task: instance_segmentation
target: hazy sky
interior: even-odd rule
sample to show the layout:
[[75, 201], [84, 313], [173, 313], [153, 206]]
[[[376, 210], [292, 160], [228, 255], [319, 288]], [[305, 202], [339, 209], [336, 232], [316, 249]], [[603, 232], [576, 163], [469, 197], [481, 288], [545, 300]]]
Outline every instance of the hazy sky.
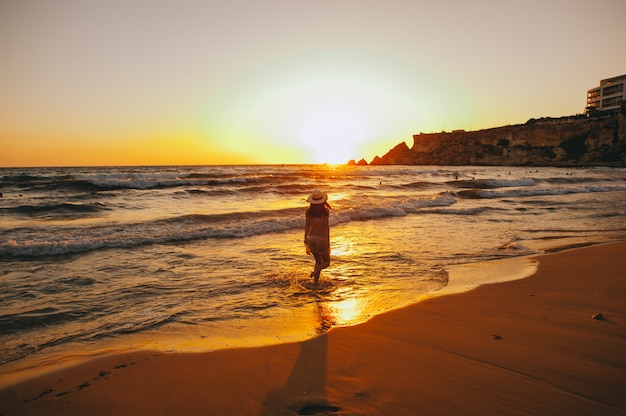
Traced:
[[242, 0], [206, 1], [179, 0], [0, 0], [0, 166], [270, 163], [339, 162], [382, 155], [402, 140], [411, 145], [413, 133], [460, 129], [471, 130], [525, 122], [532, 117], [569, 115], [584, 112], [586, 92], [602, 79], [626, 73], [626, 0], [331, 0]]

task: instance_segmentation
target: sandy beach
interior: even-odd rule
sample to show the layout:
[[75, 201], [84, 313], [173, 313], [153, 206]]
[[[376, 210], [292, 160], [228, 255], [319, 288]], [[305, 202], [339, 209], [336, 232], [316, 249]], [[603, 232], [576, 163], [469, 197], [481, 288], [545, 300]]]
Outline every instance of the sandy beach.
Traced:
[[290, 415], [303, 414], [364, 415], [625, 415], [626, 407], [626, 243], [581, 248], [540, 256], [537, 273], [522, 280], [482, 286], [469, 292], [432, 298], [405, 308], [386, 313], [354, 327], [337, 328], [306, 342], [242, 349], [232, 349], [203, 353], [171, 353], [144, 351], [104, 356], [52, 371], [43, 370], [28, 380], [13, 381], [12, 374], [1, 374], [0, 415], [226, 415]]

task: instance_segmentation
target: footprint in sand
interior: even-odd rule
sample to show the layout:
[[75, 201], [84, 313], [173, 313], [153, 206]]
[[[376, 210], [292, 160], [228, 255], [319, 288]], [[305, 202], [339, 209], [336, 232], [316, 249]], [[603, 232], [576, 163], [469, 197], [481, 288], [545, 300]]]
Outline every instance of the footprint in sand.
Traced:
[[315, 415], [320, 413], [329, 412], [337, 412], [341, 409], [339, 407], [330, 405], [324, 405], [313, 404], [309, 405], [306, 405], [298, 410], [298, 415]]

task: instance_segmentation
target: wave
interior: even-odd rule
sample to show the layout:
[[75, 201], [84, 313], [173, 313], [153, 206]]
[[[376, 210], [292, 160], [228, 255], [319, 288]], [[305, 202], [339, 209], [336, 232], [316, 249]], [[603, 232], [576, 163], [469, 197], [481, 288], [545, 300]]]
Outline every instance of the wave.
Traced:
[[84, 214], [95, 214], [109, 209], [105, 205], [100, 203], [86, 204], [60, 203], [61, 204], [38, 205], [22, 205], [14, 207], [0, 208], [0, 212], [9, 213], [14, 213], [28, 216], [37, 217], [48, 216], [46, 217], [55, 216], [65, 217], [72, 216], [76, 216]]
[[109, 191], [142, 190], [150, 190], [154, 191], [180, 188], [180, 191], [190, 195], [213, 196], [232, 195], [239, 193], [253, 193], [257, 194], [269, 192], [285, 195], [308, 194], [311, 190], [311, 185], [307, 183], [299, 183], [303, 178], [296, 178], [281, 176], [232, 176], [214, 177], [209, 175], [197, 174], [180, 175], [172, 174], [131, 176], [123, 175], [105, 175], [94, 177], [75, 175], [53, 178], [38, 177], [18, 178], [13, 177], [0, 183], [0, 188], [15, 188], [20, 195], [30, 192], [64, 192], [72, 194], [75, 199], [82, 194], [82, 198], [100, 197]]
[[467, 199], [492, 199], [518, 197], [551, 196], [585, 193], [594, 193], [605, 192], [622, 191], [626, 190], [626, 184], [620, 183], [621, 184], [611, 183], [599, 182], [595, 185], [590, 184], [588, 185], [569, 187], [540, 187], [516, 189], [495, 190], [475, 189], [466, 190], [455, 192], [456, 197]]
[[129, 189], [147, 190], [152, 189], [163, 189], [188, 186], [202, 186], [206, 187], [236, 184], [257, 183], [264, 180], [263, 178], [251, 176], [216, 175], [195, 173], [181, 174], [174, 172], [151, 172], [149, 173], [123, 173], [83, 174], [75, 173], [67, 175], [53, 176], [19, 175], [4, 175], [0, 181], [0, 188], [7, 188], [14, 187], [22, 190], [45, 191], [66, 190], [78, 192], [93, 192]]
[[[90, 227], [52, 227], [15, 230], [23, 236], [18, 239], [13, 237], [0, 244], [0, 259], [22, 259], [27, 260], [37, 257], [72, 255], [98, 250], [107, 249], [130, 248], [148, 244], [163, 244], [208, 239], [234, 239], [285, 231], [305, 227], [302, 208], [287, 208], [274, 210], [235, 212], [209, 215], [203, 214], [185, 215], [152, 221], [127, 224], [113, 224]], [[429, 208], [449, 206], [457, 202], [452, 193], [443, 193], [436, 196], [418, 199], [392, 197], [388, 198], [380, 198], [375, 202], [357, 205], [331, 214], [331, 223], [335, 225], [348, 222], [409, 215]]]
[[29, 311], [13, 314], [9, 314], [0, 316], [0, 332], [7, 333], [26, 330], [44, 326], [49, 326], [54, 325], [60, 322], [65, 322], [79, 318], [87, 313], [76, 311], [64, 311], [56, 308], [46, 307], [47, 308], [34, 309]]
[[[198, 214], [184, 215], [144, 222], [125, 224], [114, 223], [89, 227], [68, 226], [62, 227], [43, 226], [38, 228], [12, 230], [3, 232], [7, 239], [0, 243], [0, 259], [18, 259], [28, 260], [39, 257], [74, 255], [97, 250], [131, 248], [149, 244], [181, 243], [206, 239], [235, 239], [302, 228], [304, 224], [301, 207], [271, 210], [231, 212], [220, 214]], [[626, 189], [626, 184], [621, 185], [604, 183], [570, 188], [549, 188], [535, 187], [494, 189], [469, 189], [456, 192], [443, 192], [429, 197], [413, 198], [398, 196], [388, 197], [360, 195], [342, 201], [342, 207], [331, 213], [331, 224], [336, 225], [351, 222], [405, 216], [411, 214], [439, 214], [476, 216], [489, 207], [477, 207], [461, 209], [450, 208], [461, 198], [484, 199], [561, 195], [573, 193], [606, 192]], [[88, 207], [60, 204], [42, 210], [63, 210], [67, 209], [88, 212], [106, 208], [102, 206]], [[21, 208], [29, 212], [32, 207]]]
[[551, 178], [532, 178], [510, 179], [485, 179], [457, 180], [447, 182], [448, 186], [465, 189], [488, 189], [511, 188], [524, 188], [545, 185], [568, 186], [605, 183], [614, 184], [619, 184], [624, 182], [605, 178], [583, 177], [553, 177]]
[[454, 187], [462, 188], [485, 189], [490, 189], [514, 187], [525, 187], [534, 186], [538, 183], [533, 179], [518, 179], [512, 180], [490, 179], [475, 180], [460, 180], [447, 182], [448, 184]]
[[543, 182], [551, 184], [560, 185], [566, 185], [588, 183], [605, 182], [610, 179], [604, 178], [582, 177], [575, 177], [572, 176], [568, 177], [559, 177], [539, 179], [538, 182]]
[[[507, 177], [474, 180], [464, 173], [459, 176], [460, 180], [449, 180], [457, 176], [450, 169], [405, 167], [349, 169], [335, 173], [307, 166], [283, 169], [279, 167], [173, 168], [120, 168], [55, 171], [38, 170], [31, 173], [2, 176], [2, 186], [39, 188], [47, 190], [46, 186], [98, 190], [97, 194], [86, 192], [81, 194], [60, 192], [44, 197], [35, 193], [30, 200], [13, 199], [24, 205], [0, 208], [0, 215], [46, 219], [87, 219], [82, 226], [74, 223], [62, 224], [12, 217], [13, 229], [0, 229], [0, 259], [30, 259], [38, 257], [72, 255], [98, 250], [136, 247], [147, 244], [163, 244], [206, 239], [233, 239], [297, 229], [304, 226], [303, 208], [272, 209], [251, 211], [250, 207], [262, 198], [265, 208], [266, 196], [273, 194], [267, 201], [277, 201], [287, 194], [289, 200], [296, 200], [296, 195], [304, 196], [319, 183], [337, 196], [331, 218], [333, 224], [402, 216], [418, 213], [433, 213], [451, 215], [478, 215], [486, 209], [481, 203], [472, 203], [469, 208], [449, 208], [461, 199], [488, 199], [517, 198], [626, 190], [624, 180], [598, 179], [592, 176], [580, 177], [519, 178]], [[182, 215], [183, 212], [202, 212], [204, 199], [218, 209], [231, 209], [228, 213]], [[136, 220], [141, 209], [154, 209], [152, 219]], [[195, 208], [178, 211], [171, 204], [180, 200]], [[156, 189], [155, 192], [115, 192], [120, 188], [137, 189]], [[158, 189], [181, 187], [170, 192], [158, 192]], [[221, 207], [222, 196], [228, 196], [227, 206]], [[122, 211], [120, 216], [109, 214], [118, 209]], [[92, 217], [106, 211], [96, 222]], [[46, 198], [53, 198], [52, 202], [42, 203]]]
[[215, 187], [219, 186], [237, 184], [256, 183], [259, 179], [251, 178], [224, 178], [214, 179], [200, 178], [170, 177], [165, 176], [161, 177], [131, 177], [92, 179], [83, 181], [94, 187], [101, 191], [111, 190], [130, 189], [146, 190], [153, 189], [162, 189], [192, 186]]
[[432, 182], [423, 181], [419, 181], [417, 182], [413, 182], [405, 184], [398, 186], [398, 188], [417, 189], [429, 189], [434, 187], [438, 184], [436, 184]]
[[[126, 315], [124, 321], [104, 322], [96, 309], [91, 307], [86, 307], [81, 311], [61, 311], [55, 308], [45, 308], [14, 315], [0, 316], [0, 328], [3, 334], [9, 336], [4, 338], [5, 348], [0, 353], [0, 365], [17, 360], [51, 347], [79, 342], [83, 343], [108, 338], [136, 333], [157, 328], [179, 320], [178, 314], [165, 312], [157, 314]], [[37, 332], [42, 334], [35, 337], [30, 337], [30, 342], [23, 342], [23, 334]], [[48, 328], [64, 328], [63, 333], [50, 333]], [[80, 325], [71, 324], [75, 322], [89, 323]], [[119, 308], [108, 313], [119, 313]]]

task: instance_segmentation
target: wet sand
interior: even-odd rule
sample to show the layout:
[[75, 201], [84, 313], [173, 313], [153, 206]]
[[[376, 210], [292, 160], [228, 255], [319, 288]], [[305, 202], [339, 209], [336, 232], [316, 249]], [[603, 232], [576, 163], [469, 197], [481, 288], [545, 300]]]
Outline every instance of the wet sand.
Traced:
[[309, 341], [254, 348], [223, 350], [205, 353], [170, 353], [143, 351], [104, 356], [50, 371], [42, 369], [32, 378], [17, 381], [11, 374], [0, 375], [0, 415], [186, 415], [205, 414], [270, 415], [322, 414], [337, 415], [625, 415], [626, 407], [626, 242], [582, 248], [540, 256], [538, 271], [531, 277], [510, 282], [484, 285], [469, 292], [433, 298], [402, 309], [386, 313], [354, 327], [336, 328]]

